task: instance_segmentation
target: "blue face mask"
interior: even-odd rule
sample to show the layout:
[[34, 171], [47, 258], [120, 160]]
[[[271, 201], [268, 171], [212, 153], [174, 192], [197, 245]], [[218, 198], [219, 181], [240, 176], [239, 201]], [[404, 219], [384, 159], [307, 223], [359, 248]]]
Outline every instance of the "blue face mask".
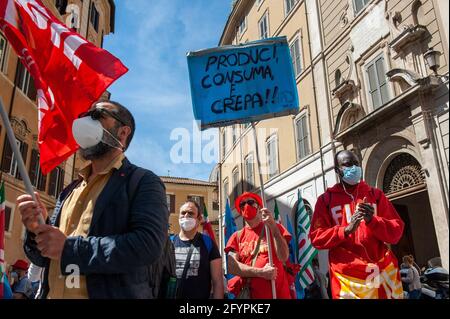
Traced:
[[343, 175], [342, 176], [342, 180], [346, 183], [353, 186], [357, 184], [361, 181], [362, 175], [362, 168], [358, 166], [355, 165], [351, 167], [345, 167], [342, 171]]

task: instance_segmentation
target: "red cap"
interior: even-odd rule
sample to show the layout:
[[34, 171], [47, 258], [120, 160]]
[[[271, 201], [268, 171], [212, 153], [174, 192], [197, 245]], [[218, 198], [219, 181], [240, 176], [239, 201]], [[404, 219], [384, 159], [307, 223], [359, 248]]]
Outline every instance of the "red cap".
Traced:
[[241, 195], [235, 200], [235, 207], [238, 213], [239, 212], [240, 214], [240, 203], [244, 198], [248, 197], [252, 198], [258, 203], [259, 207], [263, 207], [263, 205], [262, 200], [260, 196], [254, 193], [248, 192], [246, 192]]
[[17, 260], [14, 265], [11, 266], [15, 269], [18, 269], [26, 271], [28, 270], [29, 266], [28, 262], [24, 260]]

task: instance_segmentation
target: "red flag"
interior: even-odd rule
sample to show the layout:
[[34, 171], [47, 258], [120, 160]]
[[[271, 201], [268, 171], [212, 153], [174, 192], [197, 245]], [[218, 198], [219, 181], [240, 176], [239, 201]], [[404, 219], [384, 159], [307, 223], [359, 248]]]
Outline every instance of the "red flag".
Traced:
[[4, 258], [5, 260], [4, 253], [4, 241], [5, 219], [5, 201], [4, 182], [2, 182], [0, 188], [0, 299], [4, 299], [4, 281], [5, 277], [4, 274], [6, 271]]
[[214, 231], [208, 217], [208, 213], [206, 207], [204, 208], [203, 217], [203, 225], [202, 223], [203, 228], [203, 232], [206, 236], [207, 234], [216, 244], [216, 241]]
[[79, 148], [72, 135], [72, 123], [83, 112], [87, 111], [101, 96], [110, 85], [129, 70], [119, 60], [108, 52], [97, 47], [66, 27], [44, 6], [40, 0], [0, 0], [0, 27], [8, 40], [34, 79], [38, 95], [39, 121], [39, 145], [42, 172], [46, 174], [73, 154]]

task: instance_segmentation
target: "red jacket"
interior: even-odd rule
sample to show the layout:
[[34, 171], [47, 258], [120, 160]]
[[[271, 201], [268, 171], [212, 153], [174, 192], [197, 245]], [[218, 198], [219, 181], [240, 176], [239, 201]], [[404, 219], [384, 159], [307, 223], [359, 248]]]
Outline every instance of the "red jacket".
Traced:
[[[404, 225], [394, 207], [381, 190], [372, 188], [364, 182], [360, 182], [358, 185], [346, 191], [355, 197], [356, 203], [353, 203], [351, 198], [344, 190], [341, 184], [337, 184], [320, 197], [316, 204], [309, 235], [313, 246], [318, 249], [322, 250], [329, 249], [330, 270], [350, 274], [356, 268], [352, 265], [358, 264], [379, 263], [388, 252], [387, 244], [396, 244], [402, 236]], [[346, 237], [343, 231], [350, 221], [351, 215], [355, 212], [356, 204], [363, 201], [364, 197], [367, 197], [367, 201], [375, 207], [375, 215], [368, 225], [363, 220], [356, 232]], [[356, 273], [351, 274], [363, 279]]]

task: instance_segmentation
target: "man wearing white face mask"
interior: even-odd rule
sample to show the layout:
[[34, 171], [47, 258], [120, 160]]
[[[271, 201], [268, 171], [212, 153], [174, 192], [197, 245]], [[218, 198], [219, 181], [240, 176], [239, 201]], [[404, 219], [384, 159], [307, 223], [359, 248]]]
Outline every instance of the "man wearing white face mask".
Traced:
[[319, 249], [329, 249], [330, 277], [333, 299], [400, 299], [403, 295], [402, 286], [396, 258], [386, 244], [396, 244], [402, 236], [404, 225], [394, 207], [381, 190], [370, 187], [362, 179], [362, 170], [355, 154], [349, 151], [340, 151], [335, 158], [335, 170], [341, 182], [330, 188], [322, 195], [317, 200], [309, 234], [313, 246]]
[[172, 238], [175, 248], [176, 264], [177, 286], [177, 298], [182, 299], [209, 299], [212, 291], [212, 297], [215, 299], [223, 299], [224, 295], [224, 288], [221, 256], [216, 244], [209, 236], [198, 232], [199, 225], [201, 224], [202, 218], [200, 207], [195, 201], [187, 201], [180, 209], [179, 219], [180, 229], [180, 233]]
[[[116, 102], [106, 101], [96, 103], [89, 112], [80, 115], [73, 125], [73, 135], [80, 147], [80, 155], [91, 162], [80, 170], [79, 179], [70, 184], [59, 196], [53, 216], [49, 219], [45, 208], [37, 195], [38, 203], [33, 202], [31, 196], [27, 195], [20, 196], [17, 200], [17, 206], [27, 231], [24, 246], [26, 256], [36, 265], [45, 269], [40, 298], [63, 299], [108, 299], [112, 298], [127, 299], [155, 298], [154, 284], [149, 277], [151, 265], [161, 257], [167, 237], [168, 225], [168, 212], [164, 184], [155, 174], [130, 163], [124, 154], [131, 142], [135, 131], [134, 118], [127, 108]], [[43, 214], [46, 225], [38, 225], [36, 217]]]

